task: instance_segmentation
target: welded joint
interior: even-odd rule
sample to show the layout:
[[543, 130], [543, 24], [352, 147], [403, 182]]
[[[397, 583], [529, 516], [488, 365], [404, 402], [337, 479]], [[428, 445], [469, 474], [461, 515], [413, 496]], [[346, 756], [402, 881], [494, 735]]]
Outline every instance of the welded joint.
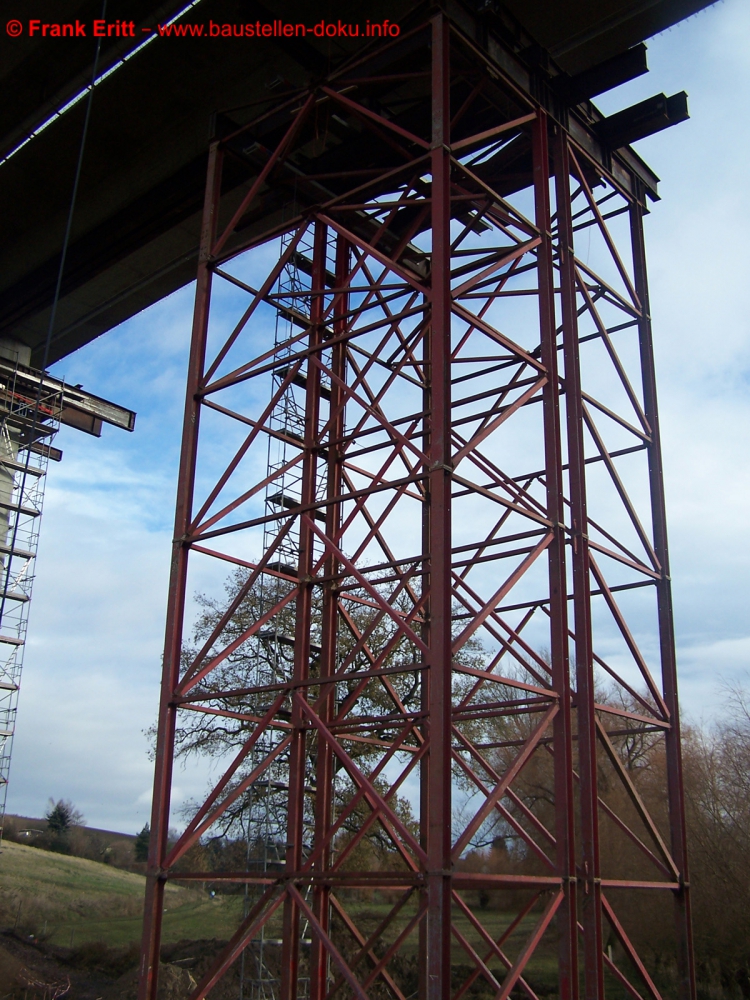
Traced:
[[565, 263], [568, 257], [569, 257], [575, 260], [575, 253], [573, 247], [569, 246], [564, 246], [563, 244], [559, 244], [559, 249], [560, 263]]
[[583, 885], [583, 889], [584, 895], [589, 895], [589, 893], [594, 891], [597, 886], [601, 887], [602, 879], [599, 877], [594, 877], [586, 875], [579, 875], [576, 880]]

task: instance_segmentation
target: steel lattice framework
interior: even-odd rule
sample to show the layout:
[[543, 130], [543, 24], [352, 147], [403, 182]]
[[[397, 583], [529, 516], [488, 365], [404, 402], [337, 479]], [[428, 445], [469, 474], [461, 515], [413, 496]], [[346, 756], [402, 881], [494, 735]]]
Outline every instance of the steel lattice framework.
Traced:
[[[646, 184], [636, 158], [602, 150], [590, 121], [560, 105], [533, 77], [523, 81], [500, 45], [471, 37], [440, 11], [306, 90], [283, 95], [211, 146], [188, 381], [162, 688], [140, 998], [155, 1000], [164, 891], [171, 878], [252, 885], [255, 902], [192, 995], [193, 1000], [209, 995], [264, 927], [281, 927], [279, 998], [297, 998], [303, 978], [311, 997], [426, 997], [537, 995], [535, 966], [543, 957], [557, 969], [559, 995], [662, 997], [640, 951], [633, 914], [646, 907], [676, 927], [680, 995], [693, 995], [678, 709], [665, 515], [643, 232]], [[186, 870], [188, 852], [257, 781], [282, 769], [285, 776], [286, 859], [278, 871]], [[240, 747], [175, 844], [167, 844], [176, 734], [193, 713], [239, 728]], [[217, 562], [244, 571], [244, 580], [199, 651], [186, 653], [189, 567]], [[287, 672], [272, 682], [216, 683], [230, 657], [253, 646], [283, 617], [293, 631]], [[246, 155], [262, 158], [227, 219], [218, 219], [223, 164]], [[347, 133], [379, 150], [370, 166], [326, 166]], [[276, 599], [229, 638], [238, 607], [265, 580]], [[288, 434], [269, 418], [289, 393], [305, 413], [304, 435]], [[244, 237], [258, 203], [276, 196], [286, 205], [272, 229]], [[375, 830], [388, 841], [387, 863], [363, 871], [356, 851]], [[662, 763], [646, 795], [629, 751], [647, 745]], [[360, 919], [362, 894], [381, 901], [377, 927]], [[291, 260], [306, 277], [304, 288], [278, 290]], [[274, 347], [269, 315], [291, 320], [289, 338]], [[268, 437], [284, 444], [286, 461], [266, 469]], [[292, 469], [295, 491], [272, 492]], [[357, 832], [344, 833], [356, 809], [364, 817]], [[279, 556], [298, 552], [296, 567]]]

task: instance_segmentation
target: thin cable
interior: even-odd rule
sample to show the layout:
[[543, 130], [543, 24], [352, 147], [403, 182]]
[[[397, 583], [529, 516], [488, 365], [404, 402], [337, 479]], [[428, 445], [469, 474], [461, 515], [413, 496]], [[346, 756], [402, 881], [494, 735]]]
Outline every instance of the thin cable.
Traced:
[[[63, 240], [61, 255], [43, 354], [43, 359], [26, 451], [26, 457], [20, 483], [18, 507], [22, 507], [25, 492], [32, 446], [39, 423], [39, 418], [43, 388], [43, 376], [47, 367], [59, 300], [72, 227], [90, 118], [93, 96], [101, 49], [101, 36], [97, 40], [92, 71], [91, 84], [89, 91], [70, 204]], [[21, 509], [16, 512], [0, 599], [0, 629], [3, 623], [6, 602], [10, 584], [12, 559], [17, 539]], [[107, 0], [103, 0], [102, 9], [102, 20], [106, 19]]]
[[[147, 46], [162, 35], [158, 28], [165, 29], [172, 25], [203, 0], [192, 0], [187, 5], [181, 9], [162, 25], [157, 25], [157, 33], [150, 35], [127, 52], [123, 57], [102, 72], [100, 76], [94, 78], [91, 84], [77, 93], [38, 125], [0, 159], [0, 167], [14, 156], [52, 124], [58, 120], [80, 102], [92, 88], [101, 84]], [[153, 29], [142, 29], [149, 31]]]
[[[71, 233], [80, 179], [94, 93], [94, 84], [96, 79], [101, 48], [101, 36], [97, 41], [83, 128], [70, 205], [64, 237], [55, 291], [52, 304], [41, 369], [46, 370], [61, 288], [63, 275]], [[101, 20], [106, 20], [107, 0], [103, 0]]]
[[[30, 430], [26, 447], [26, 455], [17, 496], [18, 500], [12, 534], [4, 568], [4, 578], [0, 595], [0, 630], [4, 620], [6, 603], [11, 582], [11, 571], [28, 477], [31, 451], [39, 424], [44, 375], [47, 366], [71, 232], [91, 111], [94, 87], [96, 82], [101, 46], [101, 36], [97, 41], [83, 129], [76, 168], [70, 206], [64, 235], [60, 262], [44, 348], [42, 369], [40, 373]], [[15, 716], [8, 721], [11, 726], [10, 749], [11, 754], [15, 727]], [[0, 844], [2, 841], [2, 825], [6, 803], [4, 799], [0, 816]], [[102, 1], [102, 20], [106, 19], [107, 0]], [[12, 412], [12, 394], [9, 400], [8, 417]], [[19, 573], [15, 581], [16, 587], [22, 574]], [[9, 454], [13, 455], [15, 448], [11, 445]], [[10, 496], [11, 501], [15, 487], [15, 481]], [[18, 439], [21, 444], [22, 431]], [[26, 569], [30, 565], [27, 558]]]

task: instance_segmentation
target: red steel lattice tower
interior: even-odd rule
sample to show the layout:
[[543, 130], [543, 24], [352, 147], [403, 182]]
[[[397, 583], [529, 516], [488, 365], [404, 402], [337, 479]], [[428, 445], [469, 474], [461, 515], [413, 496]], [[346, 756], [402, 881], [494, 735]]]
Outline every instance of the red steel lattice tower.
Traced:
[[[165, 890], [171, 879], [252, 887], [253, 902], [230, 941], [204, 971], [192, 1000], [233, 982], [238, 959], [269, 926], [278, 934], [278, 997], [438, 998], [536, 996], [541, 989], [562, 996], [662, 998], [643, 952], [644, 934], [671, 934], [680, 996], [693, 996], [682, 779], [670, 585], [643, 229], [652, 173], [628, 148], [616, 150], [591, 105], [565, 106], [548, 67], [531, 68], [477, 21], [437, 11], [308, 88], [259, 104], [211, 145], [188, 380], [159, 723], [140, 998], [155, 1000]], [[210, 870], [194, 864], [195, 849], [259, 781], [282, 774], [287, 855], [275, 869]], [[172, 773], [181, 734], [194, 718], [232, 728], [236, 741], [214, 786], [175, 843], [168, 843]], [[186, 613], [192, 571], [216, 564], [239, 570], [238, 581], [199, 649], [191, 649]], [[253, 665], [271, 632], [290, 648], [286, 671], [258, 684]], [[304, 435], [283, 431], [269, 418], [286, 392], [304, 409]], [[265, 468], [268, 438], [284, 443], [286, 463]], [[272, 318], [280, 312], [291, 322], [288, 340], [274, 344]], [[278, 290], [290, 261], [304, 278], [304, 287]], [[292, 470], [294, 491], [273, 489]], [[274, 600], [250, 601], [264, 584]]]

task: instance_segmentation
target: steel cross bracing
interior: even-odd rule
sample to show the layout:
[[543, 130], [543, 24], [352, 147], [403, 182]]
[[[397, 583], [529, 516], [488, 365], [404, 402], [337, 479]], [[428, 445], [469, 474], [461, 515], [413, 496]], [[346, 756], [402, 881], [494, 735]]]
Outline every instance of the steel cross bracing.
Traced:
[[[170, 880], [251, 888], [253, 901], [230, 940], [204, 970], [192, 998], [232, 995], [241, 955], [264, 935], [276, 943], [277, 997], [430, 998], [609, 995], [659, 1000], [665, 986], [651, 974], [643, 926], [672, 927], [678, 993], [694, 995], [672, 614], [643, 229], [646, 190], [633, 161], [597, 148], [580, 117], [547, 101], [542, 87], [528, 89], [440, 12], [393, 43], [369, 51], [308, 91], [284, 95], [211, 147], [190, 359], [160, 710], [140, 998], [156, 1000], [164, 891]], [[190, 865], [196, 849], [262, 783], [282, 772], [285, 859], [274, 868], [214, 871]], [[174, 844], [168, 841], [173, 766], [180, 739], [197, 718], [235, 736], [213, 787]], [[202, 648], [191, 652], [185, 604], [194, 583], [222, 566], [240, 575]], [[263, 153], [230, 220], [217, 218], [223, 160]], [[370, 167], [326, 166], [346, 130], [378, 149]], [[287, 210], [271, 230], [243, 238], [259, 199], [287, 198]], [[258, 683], [264, 643], [283, 634], [287, 653], [274, 659], [275, 675]], [[305, 420], [296, 428], [280, 426], [275, 414], [292, 398]], [[290, 289], [283, 276], [293, 258], [305, 282]], [[285, 341], [272, 336], [278, 314], [291, 321]], [[282, 461], [269, 461], [268, 441], [281, 445]]]

